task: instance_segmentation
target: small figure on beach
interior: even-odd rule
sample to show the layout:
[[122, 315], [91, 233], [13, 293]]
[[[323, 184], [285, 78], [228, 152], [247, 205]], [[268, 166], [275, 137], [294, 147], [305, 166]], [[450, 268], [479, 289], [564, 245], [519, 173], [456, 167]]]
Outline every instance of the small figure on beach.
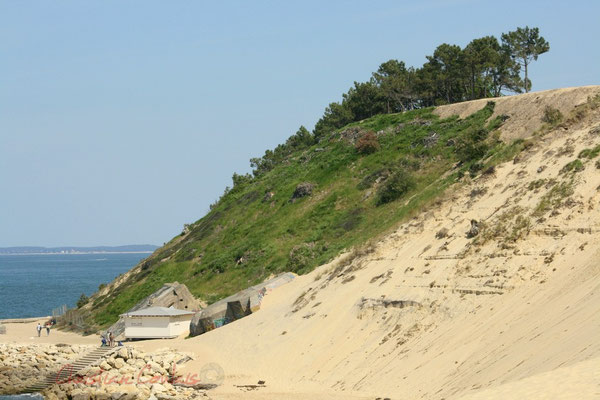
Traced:
[[37, 327], [36, 327], [38, 335], [39, 338], [41, 335], [42, 327], [40, 323], [38, 323]]
[[50, 324], [48, 323], [47, 322], [46, 327], [47, 336], [49, 336], [50, 332]]
[[101, 337], [101, 346], [104, 347], [108, 346], [107, 340], [104, 334], [102, 334]]
[[114, 336], [113, 332], [109, 332], [109, 345], [110, 347], [114, 347]]

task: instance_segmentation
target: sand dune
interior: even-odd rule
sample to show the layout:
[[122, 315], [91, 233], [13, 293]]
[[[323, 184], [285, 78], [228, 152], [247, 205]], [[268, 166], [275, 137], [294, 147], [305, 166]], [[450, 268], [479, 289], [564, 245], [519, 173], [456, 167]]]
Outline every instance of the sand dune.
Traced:
[[[493, 175], [483, 176], [447, 194], [448, 198], [397, 229], [375, 245], [372, 252], [337, 270], [340, 259], [267, 295], [260, 312], [207, 334], [170, 344], [194, 352], [199, 358], [187, 367], [200, 368], [206, 362], [218, 362], [226, 373], [224, 384], [213, 393], [216, 398], [300, 398], [310, 392], [316, 398], [354, 397], [423, 399], [495, 398], [594, 398], [597, 394], [597, 372], [578, 373], [598, 365], [600, 354], [600, 265], [600, 242], [596, 239], [600, 228], [600, 174], [593, 161], [584, 160], [585, 169], [573, 175], [559, 173], [563, 166], [576, 158], [581, 150], [600, 144], [600, 135], [589, 131], [600, 122], [598, 111], [576, 126], [558, 129], [532, 141], [534, 145], [515, 160], [499, 166]], [[539, 104], [526, 99], [541, 98], [541, 103], [558, 104], [562, 92], [574, 106], [599, 87], [529, 94], [504, 100], [519, 109], [510, 122], [519, 128], [514, 132], [505, 126], [505, 137], [523, 137], [523, 127], [535, 114], [539, 125]], [[465, 238], [472, 218], [483, 222], [486, 227], [477, 239]], [[573, 194], [559, 199], [551, 193], [556, 185], [571, 183]], [[234, 385], [253, 384], [261, 378], [267, 385], [250, 395]], [[549, 200], [553, 205], [544, 213], [533, 215], [542, 201]], [[444, 228], [448, 230], [446, 236], [438, 239], [435, 234]], [[145, 343], [151, 348], [165, 343]]]
[[[595, 109], [579, 122], [531, 138], [531, 146], [514, 160], [498, 166], [494, 172], [450, 189], [446, 198], [360, 252], [351, 252], [265, 295], [260, 312], [195, 338], [138, 342], [134, 345], [148, 352], [167, 347], [194, 354], [195, 359], [185, 365], [184, 372], [197, 372], [210, 363], [216, 363], [225, 371], [221, 386], [208, 393], [213, 399], [524, 399], [588, 399], [600, 397], [600, 240], [600, 170], [595, 159], [581, 159], [584, 169], [579, 172], [560, 172], [584, 149], [600, 145], [600, 109]], [[541, 126], [540, 117], [545, 104], [560, 108], [565, 115], [595, 92], [600, 94], [600, 86], [534, 93], [497, 100], [496, 113], [511, 115], [501, 132], [505, 139], [529, 137]], [[440, 108], [440, 115], [458, 113], [464, 116], [484, 106], [486, 99]], [[479, 221], [480, 233], [474, 238], [466, 238], [471, 219]], [[249, 388], [260, 380], [266, 381], [264, 387]]]

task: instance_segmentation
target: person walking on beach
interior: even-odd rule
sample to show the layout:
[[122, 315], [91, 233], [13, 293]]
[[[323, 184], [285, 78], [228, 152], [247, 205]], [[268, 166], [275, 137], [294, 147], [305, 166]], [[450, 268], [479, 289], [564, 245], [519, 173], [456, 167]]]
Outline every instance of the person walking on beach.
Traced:
[[36, 327], [38, 335], [39, 338], [41, 335], [41, 333], [42, 327], [40, 323], [38, 323], [37, 327]]
[[114, 334], [111, 332], [109, 332], [109, 346], [112, 347], [114, 346]]
[[50, 330], [50, 324], [47, 323], [46, 326], [47, 336], [49, 336]]

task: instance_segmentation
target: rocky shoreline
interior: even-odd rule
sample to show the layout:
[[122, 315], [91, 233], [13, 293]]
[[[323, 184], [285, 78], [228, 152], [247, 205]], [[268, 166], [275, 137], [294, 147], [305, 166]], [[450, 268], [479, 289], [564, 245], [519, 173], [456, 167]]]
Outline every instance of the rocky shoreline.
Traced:
[[142, 352], [132, 347], [119, 347], [112, 353], [80, 371], [68, 370], [75, 361], [92, 351], [96, 347], [87, 345], [22, 345], [0, 344], [0, 394], [17, 394], [51, 374], [66, 371], [62, 378], [41, 392], [45, 399], [52, 400], [64, 399], [83, 400], [126, 400], [141, 399], [159, 400], [182, 399], [210, 399], [205, 391], [221, 383], [223, 376], [219, 366], [209, 364], [196, 374], [183, 374], [178, 369], [187, 362], [193, 359], [191, 355], [167, 349], [148, 354]]
[[22, 392], [24, 389], [34, 384], [48, 374], [56, 370], [58, 366], [66, 364], [75, 360], [93, 349], [94, 346], [84, 345], [42, 345], [34, 344], [30, 345], [8, 344], [0, 344], [0, 394], [14, 394]]

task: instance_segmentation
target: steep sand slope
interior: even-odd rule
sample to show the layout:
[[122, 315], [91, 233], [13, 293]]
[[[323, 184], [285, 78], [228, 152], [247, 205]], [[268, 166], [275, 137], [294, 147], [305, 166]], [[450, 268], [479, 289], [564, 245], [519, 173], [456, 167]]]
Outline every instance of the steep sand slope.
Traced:
[[501, 386], [477, 392], [472, 395], [465, 396], [462, 400], [501, 400], [514, 398], [525, 399], [571, 400], [600, 398], [600, 358], [595, 358], [588, 361], [580, 362], [568, 367], [563, 367], [544, 373], [536, 375], [517, 381], [510, 382]]
[[[581, 121], [532, 140], [533, 145], [512, 161], [497, 167], [495, 171], [453, 189], [445, 199], [367, 249], [347, 255], [266, 295], [260, 312], [194, 339], [139, 343], [148, 350], [166, 345], [195, 353], [198, 358], [185, 367], [192, 373], [211, 361], [219, 364], [225, 372], [225, 382], [210, 395], [216, 399], [258, 398], [390, 398], [395, 399], [598, 398], [598, 367], [600, 363], [600, 219], [600, 171], [593, 160], [582, 159], [584, 171], [561, 173], [563, 166], [576, 159], [580, 151], [600, 144], [600, 112], [598, 108]], [[503, 129], [505, 137], [524, 136], [519, 127], [542, 115], [522, 104], [512, 120], [516, 130]], [[472, 219], [480, 221], [481, 231], [475, 239], [465, 237]], [[554, 91], [523, 96], [539, 96], [548, 105], [562, 98]], [[266, 380], [266, 387], [251, 391], [234, 385], [255, 384], [259, 379]], [[579, 99], [576, 89], [567, 89], [565, 94]], [[581, 88], [585, 98], [593, 89]], [[518, 102], [519, 97], [498, 101]]]

